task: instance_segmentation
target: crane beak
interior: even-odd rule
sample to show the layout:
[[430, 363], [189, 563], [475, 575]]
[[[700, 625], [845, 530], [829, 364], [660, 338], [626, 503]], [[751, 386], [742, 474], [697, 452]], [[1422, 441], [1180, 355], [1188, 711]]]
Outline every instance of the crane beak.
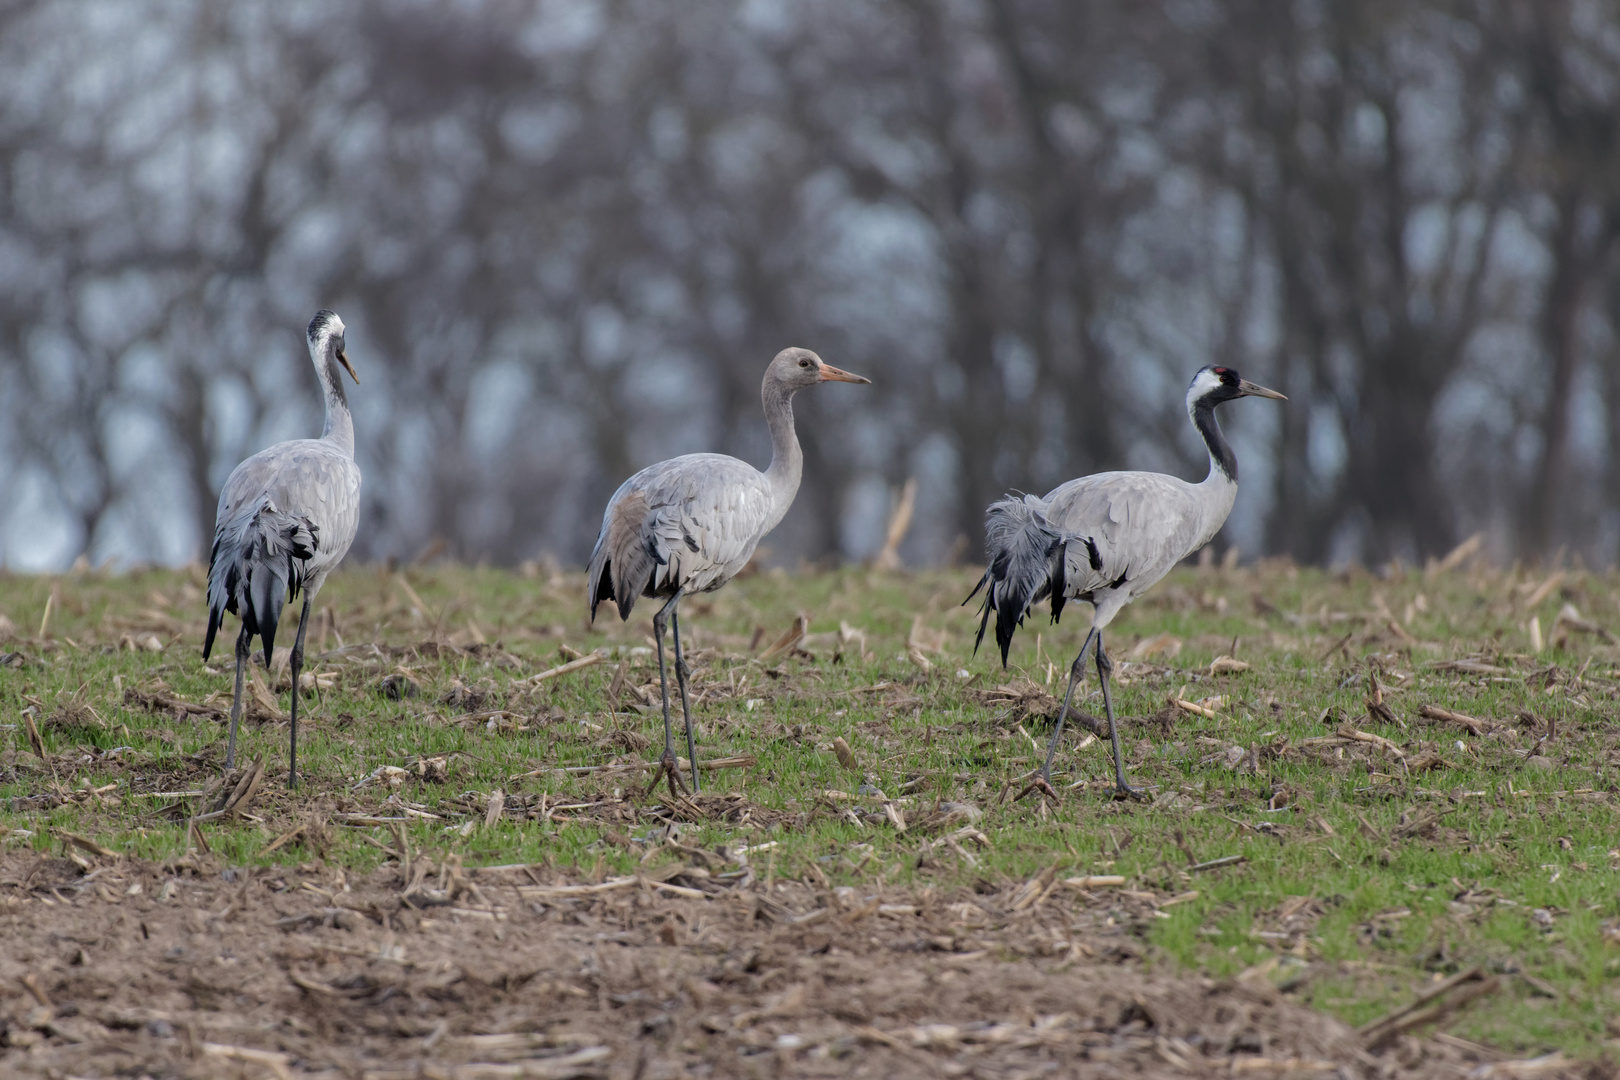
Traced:
[[1284, 401], [1288, 400], [1284, 394], [1245, 380], [1240, 380], [1240, 389], [1242, 396], [1255, 396]]
[[847, 372], [827, 364], [822, 364], [820, 374], [822, 381], [836, 381], [861, 384], [870, 384], [870, 380], [864, 377]]
[[344, 350], [341, 349], [336, 352], [336, 357], [357, 385], [359, 384], [358, 377]]

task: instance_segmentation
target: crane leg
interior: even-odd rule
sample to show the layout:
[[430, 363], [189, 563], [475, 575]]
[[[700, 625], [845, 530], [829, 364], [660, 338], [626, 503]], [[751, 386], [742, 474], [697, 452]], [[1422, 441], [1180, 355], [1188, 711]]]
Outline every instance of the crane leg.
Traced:
[[678, 589], [668, 602], [654, 615], [653, 620], [659, 665], [663, 716], [666, 737], [663, 756], [647, 790], [652, 791], [662, 777], [668, 778], [672, 796], [677, 794], [677, 784], [684, 788], [678, 765], [678, 759], [674, 750], [664, 646], [665, 633], [670, 613], [683, 594], [683, 589]]
[[1050, 768], [1061, 737], [1074, 690], [1077, 682], [1084, 677], [1085, 663], [1088, 651], [1095, 641], [1100, 649], [1100, 635], [1094, 627], [1088, 634], [1075, 660], [1071, 666], [1069, 680], [1058, 718], [1057, 725], [1049, 744], [1048, 752], [1034, 780], [1019, 794], [1018, 799], [1038, 788], [1056, 800], [1056, 794], [1050, 783]]
[[242, 709], [245, 673], [245, 667], [250, 655], [250, 636], [245, 624], [239, 633], [235, 647], [235, 655], [236, 665], [232, 708], [230, 714], [230, 722], [227, 755], [224, 766], [227, 771], [234, 767], [234, 754], [238, 725]]
[[312, 594], [306, 589], [297, 632], [294, 645], [290, 655], [290, 668], [292, 680], [290, 719], [290, 750], [288, 784], [290, 788], [297, 788], [296, 760], [299, 684], [304, 655], [306, 631], [311, 609]]
[[685, 730], [692, 776], [692, 787], [694, 794], [701, 790], [695, 752], [695, 744], [693, 724], [689, 701], [689, 684], [690, 669], [684, 659], [677, 610], [671, 610], [671, 627], [674, 646], [675, 666], [685, 725]]
[[1116, 775], [1116, 795], [1125, 798], [1143, 798], [1142, 793], [1127, 783], [1123, 767], [1118, 726], [1111, 700], [1109, 677], [1112, 670], [1112, 664], [1105, 651], [1100, 632], [1096, 644], [1096, 663], [1103, 695], [1106, 716], [1109, 724]]

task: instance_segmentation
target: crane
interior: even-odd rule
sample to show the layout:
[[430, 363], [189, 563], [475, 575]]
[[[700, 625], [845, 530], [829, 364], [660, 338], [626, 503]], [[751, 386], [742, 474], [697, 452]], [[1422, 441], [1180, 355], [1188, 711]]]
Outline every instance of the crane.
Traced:
[[681, 781], [673, 741], [664, 647], [666, 625], [673, 630], [674, 654], [694, 793], [699, 786], [686, 666], [679, 629], [678, 604], [684, 595], [719, 589], [747, 564], [760, 540], [782, 520], [794, 498], [802, 477], [803, 457], [794, 426], [792, 398], [800, 389], [828, 381], [868, 384], [870, 380], [824, 363], [813, 351], [790, 347], [778, 353], [767, 368], [762, 385], [762, 401], [773, 444], [772, 460], [765, 472], [731, 456], [706, 453], [684, 455], [646, 467], [625, 481], [609, 500], [588, 567], [588, 608], [592, 622], [600, 602], [612, 598], [622, 619], [627, 621], [638, 597], [667, 598], [653, 619], [661, 682], [665, 748], [648, 791], [667, 775], [672, 793]]
[[244, 673], [254, 635], [261, 639], [266, 667], [270, 666], [280, 616], [286, 600], [304, 596], [296, 638], [290, 657], [292, 679], [288, 786], [295, 787], [299, 682], [311, 605], [331, 570], [342, 560], [356, 535], [360, 505], [361, 472], [354, 460], [354, 428], [341, 380], [343, 370], [359, 384], [346, 352], [343, 321], [333, 312], [321, 309], [307, 326], [307, 346], [324, 394], [325, 422], [321, 438], [280, 442], [242, 461], [229, 476], [220, 494], [208, 579], [209, 618], [202, 655], [206, 662], [226, 612], [240, 615], [241, 625], [235, 648], [235, 682], [225, 769], [232, 768], [244, 686]]
[[1186, 411], [1209, 451], [1210, 467], [1206, 480], [1196, 485], [1165, 474], [1135, 471], [1099, 473], [1066, 482], [1044, 496], [1007, 497], [992, 504], [985, 514], [989, 567], [964, 604], [986, 589], [975, 652], [993, 613], [1004, 668], [1015, 629], [1034, 603], [1050, 595], [1052, 622], [1058, 622], [1067, 599], [1083, 600], [1093, 604], [1092, 625], [1070, 670], [1068, 685], [1046, 757], [1031, 785], [1056, 798], [1050, 782], [1050, 769], [1077, 681], [1083, 677], [1087, 652], [1093, 647], [1112, 743], [1117, 795], [1134, 798], [1138, 793], [1126, 783], [1109, 685], [1112, 666], [1103, 644], [1103, 632], [1119, 611], [1165, 576], [1177, 563], [1212, 539], [1229, 515], [1236, 496], [1238, 471], [1235, 457], [1213, 414], [1219, 404], [1249, 395], [1285, 401], [1285, 395], [1247, 381], [1229, 367], [1205, 366], [1194, 375], [1186, 395]]

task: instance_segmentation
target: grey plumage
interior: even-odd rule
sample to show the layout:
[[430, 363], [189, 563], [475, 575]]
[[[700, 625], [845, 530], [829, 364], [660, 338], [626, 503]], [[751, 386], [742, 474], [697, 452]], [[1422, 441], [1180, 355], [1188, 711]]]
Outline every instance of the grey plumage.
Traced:
[[689, 454], [646, 467], [623, 483], [609, 501], [588, 567], [588, 610], [592, 621], [601, 602], [613, 600], [622, 619], [627, 620], [639, 596], [667, 598], [654, 619], [662, 685], [666, 743], [661, 765], [674, 788], [679, 773], [673, 746], [663, 648], [665, 621], [671, 624], [694, 789], [699, 785], [677, 603], [687, 593], [717, 590], [746, 565], [762, 537], [779, 524], [791, 504], [801, 480], [803, 459], [794, 425], [791, 398], [799, 389], [825, 381], [867, 383], [866, 379], [827, 365], [807, 349], [786, 349], [773, 358], [762, 384], [762, 399], [773, 442], [772, 462], [764, 472], [738, 459], [718, 454]]
[[1109, 665], [1101, 634], [1121, 609], [1164, 577], [1179, 562], [1214, 537], [1232, 510], [1237, 488], [1237, 463], [1214, 418], [1214, 408], [1223, 402], [1250, 395], [1282, 399], [1282, 395], [1247, 382], [1230, 369], [1206, 366], [1195, 375], [1185, 398], [1189, 416], [1205, 441], [1211, 461], [1208, 477], [1196, 485], [1162, 473], [1108, 472], [1070, 480], [1042, 497], [1028, 495], [998, 500], [987, 509], [986, 526], [989, 567], [968, 599], [986, 590], [977, 641], [981, 642], [992, 617], [1004, 667], [1014, 631], [1033, 604], [1050, 595], [1053, 622], [1058, 621], [1068, 600], [1079, 599], [1093, 604], [1092, 628], [1074, 664], [1055, 735], [1039, 777], [1049, 785], [1050, 763], [1087, 650], [1094, 644], [1112, 735], [1118, 788], [1127, 794], [1106, 675]]
[[993, 600], [985, 608], [979, 636], [993, 611], [996, 617], [997, 640], [1005, 664], [1014, 629], [1030, 606], [1051, 595], [1055, 622], [1068, 599], [1083, 599], [1095, 604], [1095, 625], [1106, 626], [1120, 610], [1164, 577], [1177, 563], [1209, 541], [1224, 522], [1235, 499], [1236, 485], [1216, 469], [1204, 483], [1195, 485], [1168, 475], [1142, 472], [1105, 472], [1066, 482], [1043, 497], [1006, 498], [991, 505], [986, 516], [987, 546], [993, 561], [981, 583], [989, 586]]
[[358, 466], [343, 449], [321, 438], [279, 443], [240, 463], [222, 487], [209, 575], [210, 620], [203, 654], [206, 660], [224, 613], [239, 614], [248, 632], [262, 640], [266, 665], [270, 662], [279, 617], [285, 600], [298, 598], [301, 589], [318, 592], [328, 572], [340, 562], [357, 532], [360, 477]]
[[307, 519], [294, 517], [279, 511], [273, 499], [267, 496], [230, 515], [217, 530], [211, 557], [208, 595], [209, 619], [202, 656], [209, 657], [216, 634], [226, 612], [238, 614], [248, 635], [260, 637], [267, 667], [271, 662], [277, 626], [285, 598], [296, 598], [305, 581], [305, 567], [318, 548], [318, 527]]
[[988, 586], [975, 645], [976, 652], [992, 614], [996, 619], [996, 637], [1005, 667], [1015, 627], [1021, 625], [1028, 608], [1051, 594], [1053, 583], [1062, 574], [1061, 550], [1063, 535], [1044, 516], [1045, 502], [1029, 495], [1004, 499], [991, 504], [986, 513], [986, 544], [991, 563], [968, 599]]
[[627, 479], [610, 500], [589, 566], [590, 592], [588, 599], [592, 617], [601, 601], [612, 598], [625, 619], [640, 596], [669, 596], [677, 586], [689, 593], [717, 589], [747, 565], [760, 539], [773, 527], [772, 513], [780, 499], [784, 511], [793, 498], [797, 483], [774, 489], [766, 474], [735, 458], [717, 454], [691, 454], [649, 466]]
[[237, 669], [226, 768], [233, 766], [236, 731], [241, 709], [243, 670], [253, 637], [260, 638], [267, 667], [271, 663], [278, 624], [284, 603], [303, 594], [304, 602], [292, 657], [293, 677], [289, 782], [296, 783], [296, 730], [299, 676], [310, 605], [330, 572], [346, 554], [357, 532], [361, 475], [353, 457], [353, 426], [340, 378], [345, 369], [358, 382], [346, 355], [343, 323], [333, 312], [323, 310], [308, 324], [307, 341], [325, 399], [325, 423], [322, 437], [277, 443], [238, 464], [221, 490], [208, 579], [209, 620], [202, 655], [206, 661], [226, 613], [238, 614], [242, 623], [236, 646]]

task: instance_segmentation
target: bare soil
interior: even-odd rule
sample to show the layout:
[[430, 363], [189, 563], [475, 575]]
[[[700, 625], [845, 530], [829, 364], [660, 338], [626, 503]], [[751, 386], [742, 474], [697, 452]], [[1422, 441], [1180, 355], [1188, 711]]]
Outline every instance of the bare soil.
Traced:
[[[454, 864], [389, 865], [365, 877], [313, 863], [296, 868], [230, 869], [204, 854], [165, 865], [107, 857], [0, 854], [0, 1075], [67, 1077], [334, 1076], [368, 1078], [783, 1076], [921, 1077], [1295, 1075], [1463, 1077], [1490, 1064], [1460, 1041], [1404, 1036], [1375, 1056], [1345, 1024], [1293, 1003], [1264, 971], [1221, 982], [1148, 968], [1144, 935], [1164, 897], [1041, 880], [980, 892], [826, 890], [797, 882], [764, 882], [768, 868], [712, 875], [701, 850], [675, 847], [679, 862], [607, 882], [565, 880], [543, 867], [464, 871]], [[1587, 1075], [1550, 1068], [1534, 1076]]]

